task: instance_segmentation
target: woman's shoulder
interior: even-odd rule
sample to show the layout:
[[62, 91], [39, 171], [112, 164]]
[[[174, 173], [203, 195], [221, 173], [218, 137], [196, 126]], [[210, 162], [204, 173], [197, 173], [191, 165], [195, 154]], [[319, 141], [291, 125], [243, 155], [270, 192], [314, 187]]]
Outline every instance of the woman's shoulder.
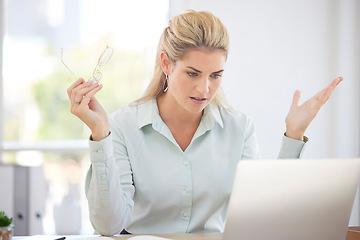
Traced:
[[218, 107], [217, 108], [219, 113], [221, 117], [222, 125], [221, 131], [222, 131], [226, 134], [230, 134], [227, 136], [235, 136], [237, 137], [242, 136], [246, 136], [251, 133], [254, 132], [255, 127], [253, 122], [250, 117], [246, 114], [240, 111], [230, 107], [224, 107], [220, 106]]
[[119, 121], [129, 119], [129, 116], [131, 119], [131, 117], [136, 115], [136, 107], [131, 104], [124, 106], [120, 108], [119, 108], [108, 115], [109, 119], [113, 120], [117, 120]]
[[137, 128], [138, 118], [137, 110], [138, 106], [135, 104], [131, 103], [118, 109], [108, 115], [109, 123], [111, 129], [113, 130], [118, 129], [116, 130], [121, 130], [123, 133], [124, 129], [126, 129]]
[[138, 127], [139, 117], [139, 111], [142, 113], [149, 111], [151, 111], [152, 107], [152, 103], [153, 102], [150, 101], [146, 102], [141, 102], [143, 103], [133, 102], [120, 108], [113, 112], [108, 115], [110, 127], [119, 127], [124, 126], [129, 127], [134, 126]]

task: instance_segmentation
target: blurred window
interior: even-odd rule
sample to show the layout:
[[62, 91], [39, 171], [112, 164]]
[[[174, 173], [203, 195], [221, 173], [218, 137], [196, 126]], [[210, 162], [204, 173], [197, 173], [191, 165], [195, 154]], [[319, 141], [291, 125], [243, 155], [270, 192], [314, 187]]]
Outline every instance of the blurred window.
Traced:
[[61, 49], [64, 48], [63, 59], [66, 64], [77, 77], [82, 77], [86, 80], [91, 77], [100, 55], [107, 45], [113, 48], [113, 55], [109, 62], [103, 66], [101, 82], [105, 87], [96, 95], [108, 114], [140, 97], [148, 83], [152, 75], [157, 45], [161, 33], [168, 21], [168, 0], [50, 0], [4, 0], [4, 24], [2, 77], [3, 117], [2, 160], [5, 164], [42, 165], [49, 187], [44, 228], [44, 233], [54, 233], [56, 228], [53, 211], [69, 193], [77, 201], [81, 201], [82, 211], [82, 231], [91, 232], [92, 228], [88, 220], [87, 207], [83, 186], [86, 172], [90, 164], [87, 149], [87, 142], [90, 132], [84, 124], [69, 112], [70, 104], [65, 90], [76, 80], [60, 61]]

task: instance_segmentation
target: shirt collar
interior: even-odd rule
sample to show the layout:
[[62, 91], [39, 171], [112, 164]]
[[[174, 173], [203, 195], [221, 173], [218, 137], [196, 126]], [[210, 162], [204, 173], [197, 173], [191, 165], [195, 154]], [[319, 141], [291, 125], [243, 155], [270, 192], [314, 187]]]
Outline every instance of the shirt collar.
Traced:
[[223, 129], [223, 123], [219, 108], [218, 106], [212, 103], [211, 103], [204, 109], [204, 113], [201, 121], [203, 121], [203, 122], [206, 127], [206, 128], [210, 129], [215, 125], [213, 124], [218, 123]]
[[[147, 101], [144, 103], [142, 103], [137, 106], [138, 110], [138, 125], [139, 129], [140, 129], [145, 126], [151, 124], [157, 124], [161, 122], [162, 122], [162, 120], [159, 114], [159, 112], [156, 99], [152, 99], [152, 100]], [[214, 104], [210, 103], [204, 110], [204, 112], [203, 116], [201, 120], [207, 129], [211, 129], [214, 125], [216, 123], [218, 123], [223, 129], [223, 123], [220, 112], [219, 107]]]
[[[138, 125], [139, 129], [140, 129], [145, 126], [153, 123], [154, 122], [153, 115], [158, 115], [159, 116], [156, 100], [154, 99], [151, 100], [147, 101], [138, 105], [137, 107], [138, 117], [137, 122], [138, 120]], [[153, 111], [155, 111], [155, 114], [153, 114]]]

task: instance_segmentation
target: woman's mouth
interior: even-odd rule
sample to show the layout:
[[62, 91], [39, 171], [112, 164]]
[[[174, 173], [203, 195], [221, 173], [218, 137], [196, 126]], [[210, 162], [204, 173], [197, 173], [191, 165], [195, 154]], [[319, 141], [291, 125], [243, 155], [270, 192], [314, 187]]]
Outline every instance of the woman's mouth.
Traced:
[[194, 97], [190, 97], [190, 98], [194, 103], [198, 104], [202, 104], [206, 102], [206, 98], [200, 98]]

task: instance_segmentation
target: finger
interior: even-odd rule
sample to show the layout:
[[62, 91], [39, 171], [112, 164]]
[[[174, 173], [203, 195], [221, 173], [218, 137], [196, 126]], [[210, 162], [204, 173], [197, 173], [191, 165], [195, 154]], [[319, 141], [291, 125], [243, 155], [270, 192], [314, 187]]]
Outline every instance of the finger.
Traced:
[[296, 90], [293, 96], [292, 107], [296, 107], [300, 104], [299, 103], [301, 96], [301, 92], [298, 90]]
[[71, 93], [70, 99], [72, 102], [77, 104], [81, 102], [83, 98], [83, 96], [93, 89], [94, 88], [98, 86], [94, 84], [94, 85], [89, 83], [83, 82], [83, 84], [81, 84], [74, 88]]
[[318, 107], [320, 107], [324, 105], [328, 100], [332, 94], [336, 87], [343, 79], [342, 77], [337, 77], [339, 78], [334, 79], [330, 85], [324, 90], [322, 95], [319, 97], [318, 102]]
[[98, 100], [97, 100], [95, 96], [93, 96], [90, 98], [89, 105], [88, 103], [89, 108], [96, 112], [99, 112], [104, 111], [103, 107], [101, 105]]
[[[338, 85], [339, 83], [343, 81], [344, 78], [343, 77], [339, 77], [335, 79], [330, 83], [330, 84], [325, 90], [323, 95], [321, 96], [328, 95], [330, 96], [331, 95], [331, 94]], [[329, 94], [330, 92], [330, 95]]]
[[339, 77], [335, 79], [326, 87], [332, 86], [330, 87], [336, 88], [336, 87], [343, 79], [343, 77]]
[[94, 109], [94, 106], [91, 106], [89, 103], [91, 99], [92, 101], [96, 98], [94, 96], [102, 87], [102, 85], [97, 84], [93, 89], [88, 92], [87, 93], [87, 94], [83, 96], [81, 101], [77, 103], [72, 102], [70, 109], [70, 112], [75, 115], [82, 119], [81, 116], [84, 112], [85, 109]]
[[324, 95], [325, 91], [327, 91], [328, 88], [332, 88], [335, 89], [335, 87], [345, 78], [341, 77], [337, 77], [339, 78], [334, 79], [330, 84], [321, 90], [312, 97], [317, 100], [318, 100]]
[[72, 93], [73, 89], [82, 84], [85, 82], [83, 78], [80, 78], [74, 82], [67, 90], [68, 96], [70, 97], [71, 95], [71, 91]]
[[330, 84], [332, 85], [328, 86], [318, 100], [318, 102], [320, 105], [321, 106], [325, 104], [328, 100], [330, 97], [332, 93], [335, 89], [336, 85], [334, 87], [334, 84]]
[[330, 84], [324, 88], [322, 89], [313, 96], [312, 99], [319, 100], [322, 95], [323, 95], [327, 88], [328, 89], [330, 86], [331, 88], [331, 84], [333, 83]]
[[[93, 96], [90, 98], [89, 107], [91, 107], [91, 108], [95, 106], [99, 103], [95, 97]], [[101, 90], [102, 86], [101, 88], [98, 90]]]
[[95, 94], [102, 89], [103, 85], [101, 84], [95, 83], [97, 84], [92, 84], [96, 87], [94, 88], [89, 91], [84, 95], [82, 100], [80, 104], [81, 105], [88, 105], [92, 99]]
[[81, 90], [87, 87], [87, 86], [86, 82], [82, 79], [78, 85], [74, 84], [74, 85], [71, 90], [70, 87], [68, 91], [69, 98], [72, 103], [75, 102], [79, 103], [81, 101], [82, 97], [77, 97], [76, 99], [76, 96], [80, 90]]
[[336, 86], [345, 79], [343, 77], [339, 77], [334, 80], [336, 82]]

